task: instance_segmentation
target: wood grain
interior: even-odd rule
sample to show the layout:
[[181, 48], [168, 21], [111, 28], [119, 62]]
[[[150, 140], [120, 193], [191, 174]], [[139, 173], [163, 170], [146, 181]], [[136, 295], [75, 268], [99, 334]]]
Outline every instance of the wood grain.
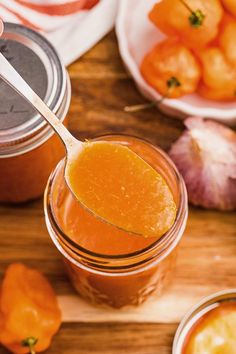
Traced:
[[[187, 228], [181, 244], [176, 271], [173, 282], [163, 295], [159, 302], [154, 298], [139, 308], [131, 308], [120, 311], [93, 307], [77, 297], [66, 276], [60, 258], [47, 233], [44, 221], [42, 199], [18, 207], [0, 206], [0, 274], [2, 274], [9, 263], [19, 261], [42, 270], [51, 281], [59, 297], [63, 312], [64, 323], [47, 353], [76, 354], [84, 353], [105, 354], [131, 353], [140, 354], [170, 354], [173, 337], [178, 322], [188, 308], [202, 297], [216, 291], [236, 286], [236, 220], [235, 213], [223, 213], [192, 208], [190, 210]], [[145, 100], [137, 91], [131, 79], [125, 70], [118, 53], [115, 35], [111, 33], [95, 47], [69, 68], [72, 85], [72, 102], [69, 114], [69, 128], [78, 137], [87, 138], [106, 133], [127, 133], [144, 138], [167, 150], [183, 129], [183, 122], [165, 116], [156, 109], [141, 112], [134, 114], [128, 114], [123, 111], [123, 106], [145, 102]], [[6, 350], [0, 347], [0, 354], [5, 354]]]
[[138, 353], [145, 354], [169, 354], [169, 348], [171, 347], [174, 333], [176, 329], [176, 325], [165, 325], [161, 324], [157, 325], [147, 324], [146, 325], [129, 323], [124, 325], [112, 323], [105, 323], [98, 326], [93, 324], [88, 325], [80, 324], [64, 324], [60, 332], [55, 338], [52, 344], [50, 351], [51, 354], [65, 353], [66, 354], [85, 354], [90, 353], [95, 354], [99, 353], [110, 354], [134, 354]]

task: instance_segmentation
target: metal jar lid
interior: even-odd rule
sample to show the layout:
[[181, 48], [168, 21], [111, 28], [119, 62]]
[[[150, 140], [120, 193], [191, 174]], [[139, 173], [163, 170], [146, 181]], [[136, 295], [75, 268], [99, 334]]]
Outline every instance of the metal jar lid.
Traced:
[[[57, 114], [60, 119], [64, 118], [64, 111], [63, 104], [68, 109], [68, 102], [70, 99], [70, 85], [66, 71], [53, 46], [40, 34], [24, 26], [11, 23], [5, 23], [4, 32], [0, 40], [0, 51], [33, 89], [40, 96], [53, 112]], [[34, 143], [36, 134], [42, 137], [46, 133], [52, 133], [51, 129], [43, 118], [22, 98], [10, 87], [4, 81], [0, 79], [0, 157], [15, 153], [16, 147], [29, 145], [27, 142], [33, 139]]]
[[207, 313], [213, 309], [217, 307], [222, 303], [231, 301], [236, 302], [236, 289], [230, 289], [228, 290], [224, 290], [213, 294], [205, 298], [199, 303], [195, 306], [185, 315], [180, 324], [176, 332], [174, 339], [172, 350], [172, 354], [182, 354], [186, 338], [196, 322], [203, 316]]

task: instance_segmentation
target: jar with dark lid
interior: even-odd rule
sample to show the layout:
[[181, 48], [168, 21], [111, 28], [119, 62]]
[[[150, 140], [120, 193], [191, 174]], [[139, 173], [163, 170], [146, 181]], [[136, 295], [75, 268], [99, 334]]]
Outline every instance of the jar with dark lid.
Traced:
[[[64, 149], [59, 139], [43, 118], [22, 98], [0, 78], [0, 195], [0, 202], [24, 202], [39, 197], [43, 193], [49, 174], [64, 154]], [[0, 39], [0, 51], [58, 117], [64, 124], [70, 103], [71, 93], [70, 81], [66, 70], [53, 47], [43, 36], [28, 28], [17, 24], [5, 23], [4, 33]]]

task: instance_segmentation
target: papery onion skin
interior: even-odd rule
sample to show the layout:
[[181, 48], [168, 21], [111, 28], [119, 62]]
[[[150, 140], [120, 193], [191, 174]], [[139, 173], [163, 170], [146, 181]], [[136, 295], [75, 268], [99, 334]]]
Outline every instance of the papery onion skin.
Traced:
[[199, 117], [190, 117], [184, 121], [186, 128], [187, 128], [177, 141], [171, 147], [169, 154], [184, 178], [188, 192], [189, 202], [195, 205], [210, 209], [229, 210], [236, 210], [236, 134], [232, 129], [228, 128], [223, 125], [210, 120], [205, 120]]

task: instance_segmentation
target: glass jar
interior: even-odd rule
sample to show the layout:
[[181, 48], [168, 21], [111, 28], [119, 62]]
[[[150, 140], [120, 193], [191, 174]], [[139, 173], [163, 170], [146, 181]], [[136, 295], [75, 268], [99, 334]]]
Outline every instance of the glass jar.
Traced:
[[127, 305], [137, 305], [145, 301], [148, 296], [155, 292], [160, 293], [169, 280], [175, 263], [177, 247], [185, 229], [188, 211], [186, 189], [182, 178], [173, 163], [163, 151], [144, 141], [135, 137], [110, 135], [101, 137], [94, 140], [115, 141], [125, 145], [134, 151], [157, 170], [166, 180], [173, 194], [178, 209], [175, 223], [168, 232], [159, 239], [147, 238], [129, 233], [101, 220], [85, 209], [76, 201], [66, 185], [63, 174], [65, 161], [61, 161], [50, 177], [45, 192], [44, 205], [46, 224], [50, 235], [54, 243], [62, 255], [68, 273], [73, 285], [80, 295], [94, 303], [103, 303], [118, 308]]
[[[213, 294], [203, 299], [186, 314], [180, 324], [176, 332], [173, 344], [172, 354], [183, 354], [185, 351], [185, 346], [193, 329], [194, 329], [199, 320], [203, 319], [205, 315], [209, 313], [213, 310], [218, 308], [220, 305], [225, 304], [229, 305], [234, 304], [234, 309], [236, 302], [236, 289], [230, 289], [228, 290], [224, 290]], [[220, 337], [217, 338], [219, 339], [215, 341], [218, 345], [223, 344]], [[228, 354], [234, 354], [232, 353], [227, 351]], [[206, 353], [209, 352], [206, 347]], [[221, 351], [217, 351], [217, 353], [221, 353]], [[208, 333], [208, 340], [209, 338], [209, 331]]]
[[[41, 116], [22, 98], [0, 79], [0, 193], [0, 202], [24, 202], [38, 197], [43, 194], [48, 177], [52, 170], [65, 153], [62, 145], [59, 139]], [[65, 123], [66, 115], [68, 111], [71, 95], [70, 81], [67, 73], [55, 50], [44, 37], [32, 30], [20, 25], [9, 23], [5, 23], [4, 33], [0, 40], [0, 51], [51, 109], [56, 113], [59, 119]]]

